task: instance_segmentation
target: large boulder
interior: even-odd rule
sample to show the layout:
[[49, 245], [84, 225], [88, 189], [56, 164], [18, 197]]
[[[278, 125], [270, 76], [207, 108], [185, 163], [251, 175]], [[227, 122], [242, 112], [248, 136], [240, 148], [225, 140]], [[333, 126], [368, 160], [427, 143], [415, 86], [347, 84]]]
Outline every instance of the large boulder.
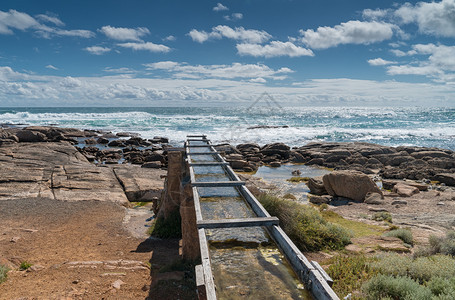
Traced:
[[455, 174], [447, 173], [443, 173], [439, 174], [436, 174], [433, 178], [433, 180], [435, 180], [445, 184], [449, 186], [455, 186]]
[[322, 195], [327, 194], [327, 192], [324, 186], [322, 176], [317, 176], [319, 177], [310, 178], [307, 183], [307, 185], [310, 190], [311, 194], [318, 195]]
[[371, 192], [375, 192], [383, 195], [382, 191], [380, 190], [370, 177], [360, 172], [356, 171], [334, 171], [333, 173], [327, 174], [323, 176], [323, 180], [324, 186], [327, 191], [329, 195], [335, 196], [339, 196], [351, 199], [357, 201], [364, 201], [367, 193]]
[[416, 187], [412, 186], [402, 183], [397, 183], [393, 188], [392, 192], [396, 193], [402, 197], [410, 197], [415, 194], [419, 193], [419, 189]]
[[28, 130], [24, 129], [17, 132], [16, 135], [20, 142], [43, 142], [47, 141], [47, 139], [46, 135], [38, 131]]

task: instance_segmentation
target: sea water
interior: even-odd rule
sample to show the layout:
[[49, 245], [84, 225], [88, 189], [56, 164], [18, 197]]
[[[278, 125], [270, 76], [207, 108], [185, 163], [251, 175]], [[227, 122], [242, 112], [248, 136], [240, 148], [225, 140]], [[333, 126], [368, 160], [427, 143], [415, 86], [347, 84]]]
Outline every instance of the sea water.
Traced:
[[283, 142], [291, 146], [299, 146], [316, 141], [329, 141], [344, 142], [351, 141], [376, 143], [389, 146], [408, 145], [445, 148], [455, 150], [455, 108], [420, 108], [326, 107], [300, 107], [296, 108], [266, 107], [253, 107], [247, 108], [231, 107], [203, 108], [199, 107], [165, 108], [161, 107], [145, 108], [132, 107], [124, 108], [91, 108], [0, 108], [0, 124], [47, 125], [85, 129], [96, 129], [116, 132], [137, 132], [144, 138], [152, 138], [156, 136], [165, 136], [170, 138], [172, 144], [178, 145], [184, 141], [187, 134], [206, 134], [215, 143], [227, 142], [234, 144], [249, 142], [263, 144], [275, 142]]

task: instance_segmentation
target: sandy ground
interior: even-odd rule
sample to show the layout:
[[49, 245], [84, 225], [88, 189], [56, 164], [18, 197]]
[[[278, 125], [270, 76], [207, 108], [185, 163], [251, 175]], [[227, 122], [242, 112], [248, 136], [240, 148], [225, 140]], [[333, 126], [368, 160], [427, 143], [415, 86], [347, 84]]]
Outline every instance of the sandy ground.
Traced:
[[[177, 260], [179, 247], [177, 240], [149, 240], [125, 229], [124, 219], [127, 209], [112, 202], [89, 201], [67, 202], [44, 198], [32, 198], [30, 199], [6, 200], [0, 201], [0, 263], [9, 265], [12, 269], [8, 274], [8, 279], [0, 285], [0, 299], [160, 299], [176, 299], [176, 294], [167, 291], [165, 295], [155, 295], [150, 292], [150, 285], [155, 285], [157, 269]], [[33, 265], [28, 271], [20, 271], [18, 267], [24, 261]], [[134, 224], [137, 228], [137, 217]]]

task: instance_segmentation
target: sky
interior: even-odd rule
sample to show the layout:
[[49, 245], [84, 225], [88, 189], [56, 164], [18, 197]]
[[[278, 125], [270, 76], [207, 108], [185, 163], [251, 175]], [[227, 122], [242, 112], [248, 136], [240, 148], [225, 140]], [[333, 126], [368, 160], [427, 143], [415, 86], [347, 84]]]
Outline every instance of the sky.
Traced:
[[455, 106], [455, 0], [398, 2], [385, 0], [355, 1], [323, 0], [245, 0], [200, 1], [148, 0], [64, 0], [1, 0], [0, 5], [0, 107], [31, 106], [194, 106], [247, 105], [266, 92], [283, 106]]

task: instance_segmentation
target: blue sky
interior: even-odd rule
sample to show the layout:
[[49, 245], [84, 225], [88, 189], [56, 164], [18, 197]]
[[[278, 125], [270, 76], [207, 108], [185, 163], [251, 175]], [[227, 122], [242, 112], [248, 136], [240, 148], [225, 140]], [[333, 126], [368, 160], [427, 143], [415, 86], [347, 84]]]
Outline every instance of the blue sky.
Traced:
[[403, 106], [422, 105], [454, 106], [455, 102], [455, 0], [445, 0], [432, 2], [356, 1], [323, 0], [319, 1], [261, 0], [239, 1], [98, 1], [2, 0], [0, 4], [0, 106], [174, 106], [246, 105], [266, 91], [283, 105], [339, 106]]

